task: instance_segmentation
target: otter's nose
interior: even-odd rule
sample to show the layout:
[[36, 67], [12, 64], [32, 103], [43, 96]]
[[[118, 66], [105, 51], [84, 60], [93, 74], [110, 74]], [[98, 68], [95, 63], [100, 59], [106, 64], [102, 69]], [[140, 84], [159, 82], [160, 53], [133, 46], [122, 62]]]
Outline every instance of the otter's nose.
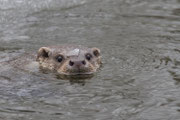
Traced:
[[70, 60], [69, 63], [70, 66], [82, 66], [86, 65], [86, 61], [85, 60], [79, 61], [74, 61]]

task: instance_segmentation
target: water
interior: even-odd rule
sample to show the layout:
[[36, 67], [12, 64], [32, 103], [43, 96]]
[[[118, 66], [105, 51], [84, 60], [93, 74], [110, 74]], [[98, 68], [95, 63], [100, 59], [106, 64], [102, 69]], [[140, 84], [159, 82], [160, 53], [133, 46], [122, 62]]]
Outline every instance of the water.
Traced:
[[[36, 0], [0, 0], [0, 95], [0, 120], [96, 120], [180, 120], [180, 59], [180, 0], [84, 0], [46, 0], [42, 1]], [[55, 44], [79, 44], [91, 47], [97, 47], [101, 49], [103, 58], [103, 65], [96, 75], [91, 78], [78, 80], [78, 79], [65, 80], [58, 77], [53, 73], [49, 71], [16, 69], [12, 66], [3, 63], [15, 57], [19, 57], [23, 54], [35, 52], [42, 46], [54, 45]]]

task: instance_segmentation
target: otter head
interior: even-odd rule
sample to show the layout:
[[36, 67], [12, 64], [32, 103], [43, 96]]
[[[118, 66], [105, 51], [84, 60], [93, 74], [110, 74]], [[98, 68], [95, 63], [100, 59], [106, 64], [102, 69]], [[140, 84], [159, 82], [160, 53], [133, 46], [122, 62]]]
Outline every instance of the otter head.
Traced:
[[100, 67], [101, 61], [100, 50], [97, 48], [87, 48], [80, 46], [55, 46], [51, 47], [41, 47], [38, 52], [37, 59], [41, 67], [48, 68], [48, 69], [57, 71], [59, 74], [64, 75], [81, 75], [92, 74]]

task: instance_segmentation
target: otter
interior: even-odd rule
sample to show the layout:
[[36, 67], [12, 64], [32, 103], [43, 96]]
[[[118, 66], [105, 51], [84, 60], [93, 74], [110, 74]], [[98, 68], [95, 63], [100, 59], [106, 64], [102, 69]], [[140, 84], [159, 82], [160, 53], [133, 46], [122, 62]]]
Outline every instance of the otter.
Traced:
[[100, 49], [96, 48], [90, 48], [79, 45], [55, 45], [57, 46], [42, 47], [38, 50], [36, 60], [39, 64], [39, 67], [45, 68], [50, 70], [57, 71], [58, 74], [59, 72], [59, 75], [65, 75], [69, 76], [74, 75], [87, 75], [95, 73], [100, 66], [101, 64], [101, 58]]

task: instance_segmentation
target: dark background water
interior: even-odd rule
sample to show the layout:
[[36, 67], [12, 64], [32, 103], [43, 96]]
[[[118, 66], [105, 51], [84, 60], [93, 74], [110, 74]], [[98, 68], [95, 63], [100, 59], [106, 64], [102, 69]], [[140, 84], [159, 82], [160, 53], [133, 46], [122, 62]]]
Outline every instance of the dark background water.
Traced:
[[[42, 0], [0, 0], [0, 94], [0, 120], [94, 120], [180, 120], [180, 24], [180, 0]], [[94, 77], [83, 80], [62, 80], [52, 73], [45, 73], [39, 70], [29, 70], [18, 69], [3, 63], [14, 57], [22, 56], [21, 54], [33, 52], [37, 51], [39, 47], [46, 46], [56, 44], [79, 44], [91, 47], [97, 47], [101, 49], [103, 58], [103, 66]]]

